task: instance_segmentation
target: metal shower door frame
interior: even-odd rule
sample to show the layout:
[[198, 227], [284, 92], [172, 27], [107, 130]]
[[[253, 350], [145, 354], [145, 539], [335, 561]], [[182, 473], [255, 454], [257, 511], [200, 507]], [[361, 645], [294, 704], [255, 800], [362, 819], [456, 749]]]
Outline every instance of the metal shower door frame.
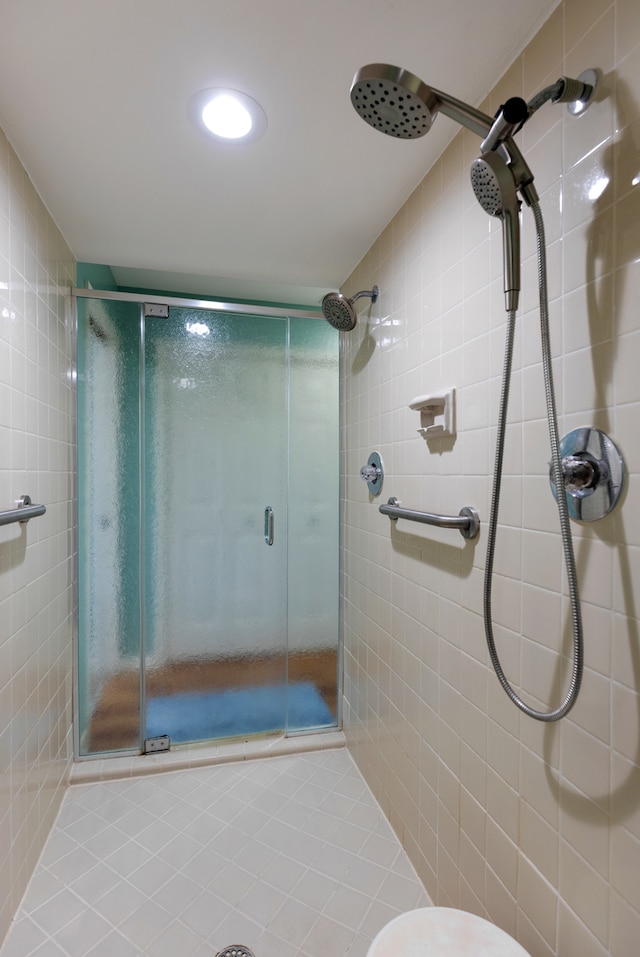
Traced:
[[[77, 299], [96, 299], [140, 304], [140, 322], [144, 325], [144, 303], [150, 303], [160, 306], [185, 307], [191, 309], [248, 316], [282, 318], [299, 318], [325, 321], [321, 310], [284, 307], [266, 306], [250, 303], [230, 302], [150, 294], [146, 295], [105, 290], [75, 288], [71, 292], [74, 311], [75, 327], [77, 332]], [[134, 755], [141, 752], [144, 729], [142, 722], [140, 729], [141, 747], [137, 749], [98, 752], [90, 754], [80, 754], [80, 730], [78, 718], [78, 695], [76, 692], [74, 707], [74, 748], [76, 760], [90, 760], [101, 757]], [[77, 683], [78, 665], [78, 646], [79, 636], [77, 628], [74, 652], [74, 667]], [[141, 713], [144, 714], [144, 706], [146, 694], [144, 687], [144, 679], [141, 674]], [[145, 640], [143, 623], [141, 637], [141, 643]], [[142, 561], [144, 561], [144, 550], [141, 549]], [[140, 571], [144, 577], [144, 567]], [[140, 481], [145, 481], [142, 475]]]

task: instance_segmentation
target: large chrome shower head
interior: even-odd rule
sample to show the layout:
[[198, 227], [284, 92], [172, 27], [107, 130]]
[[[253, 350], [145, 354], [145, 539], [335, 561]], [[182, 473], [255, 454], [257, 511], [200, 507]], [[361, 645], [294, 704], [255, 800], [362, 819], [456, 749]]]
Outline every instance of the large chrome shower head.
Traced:
[[467, 104], [427, 85], [408, 70], [387, 64], [368, 64], [356, 72], [351, 87], [351, 102], [362, 118], [374, 128], [391, 136], [408, 139], [423, 136], [428, 132], [438, 112], [443, 113], [484, 138], [488, 135], [493, 122], [491, 118]]
[[533, 183], [533, 175], [512, 137], [522, 126], [533, 112], [548, 100], [570, 103], [570, 112], [575, 115], [584, 110], [593, 97], [598, 76], [594, 70], [585, 71], [577, 80], [563, 77], [528, 103], [519, 97], [509, 98], [499, 109], [495, 117], [490, 117], [466, 103], [427, 85], [415, 75], [402, 68], [386, 64], [368, 64], [355, 73], [350, 92], [352, 104], [361, 117], [374, 128], [396, 138], [413, 139], [421, 137], [429, 131], [439, 111], [481, 137], [480, 156], [473, 164], [471, 174], [473, 189], [484, 211], [503, 219], [504, 283], [507, 311], [517, 309], [519, 289], [519, 193], [529, 207], [538, 203], [538, 196]]
[[375, 129], [397, 138], [414, 139], [425, 135], [431, 127], [437, 114], [441, 113], [478, 135], [482, 139], [481, 152], [498, 151], [510, 166], [518, 189], [529, 206], [538, 199], [533, 186], [533, 176], [512, 136], [526, 120], [530, 112], [527, 104], [519, 98], [512, 98], [499, 110], [497, 116], [493, 118], [464, 102], [428, 85], [405, 69], [387, 64], [368, 64], [357, 71], [352, 82], [350, 95], [353, 106], [362, 118]]
[[519, 291], [519, 231], [517, 190], [521, 190], [529, 203], [536, 198], [532, 184], [534, 178], [511, 137], [528, 117], [528, 105], [520, 98], [509, 99], [494, 119], [471, 106], [423, 83], [420, 79], [404, 69], [384, 64], [369, 64], [356, 72], [351, 89], [351, 100], [355, 109], [370, 126], [391, 136], [408, 139], [422, 136], [429, 131], [437, 113], [441, 112], [481, 137], [481, 156], [474, 164], [472, 170], [472, 184], [477, 197], [484, 210], [503, 219], [505, 291], [507, 309], [516, 309]]
[[399, 138], [417, 138], [428, 132], [437, 112], [437, 104], [433, 91], [418, 78], [404, 69], [382, 64], [371, 64], [360, 69], [355, 75], [351, 89], [351, 100], [355, 109], [366, 122], [380, 131]]
[[362, 297], [369, 297], [372, 303], [376, 302], [378, 295], [378, 288], [376, 284], [371, 291], [360, 291], [350, 298], [345, 297], [342, 293], [330, 292], [322, 298], [322, 311], [325, 319], [338, 331], [350, 331], [355, 328], [357, 321], [357, 316], [353, 305], [356, 300]]

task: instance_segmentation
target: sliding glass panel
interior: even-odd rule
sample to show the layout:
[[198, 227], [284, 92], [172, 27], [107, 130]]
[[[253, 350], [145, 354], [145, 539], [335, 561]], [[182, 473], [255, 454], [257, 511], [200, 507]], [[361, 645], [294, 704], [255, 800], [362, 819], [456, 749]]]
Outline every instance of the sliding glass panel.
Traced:
[[168, 735], [173, 743], [266, 732], [286, 727], [287, 420], [287, 320], [233, 315], [171, 307], [169, 319], [146, 318], [144, 358], [144, 506], [143, 539], [145, 575], [144, 654], [146, 677], [146, 738]]

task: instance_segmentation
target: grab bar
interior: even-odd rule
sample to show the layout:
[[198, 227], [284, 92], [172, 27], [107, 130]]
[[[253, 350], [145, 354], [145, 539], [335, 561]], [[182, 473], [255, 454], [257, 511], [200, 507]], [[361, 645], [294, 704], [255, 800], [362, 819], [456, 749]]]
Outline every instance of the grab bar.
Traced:
[[16, 522], [25, 524], [32, 518], [45, 514], [46, 510], [46, 506], [39, 504], [32, 504], [31, 499], [29, 495], [22, 495], [18, 500], [16, 508], [0, 511], [0, 526]]
[[464, 538], [471, 539], [478, 535], [480, 527], [480, 520], [478, 512], [475, 508], [468, 506], [463, 507], [458, 516], [447, 516], [400, 507], [397, 497], [390, 497], [387, 503], [379, 506], [379, 511], [394, 521], [400, 518], [444, 528], [458, 529]]

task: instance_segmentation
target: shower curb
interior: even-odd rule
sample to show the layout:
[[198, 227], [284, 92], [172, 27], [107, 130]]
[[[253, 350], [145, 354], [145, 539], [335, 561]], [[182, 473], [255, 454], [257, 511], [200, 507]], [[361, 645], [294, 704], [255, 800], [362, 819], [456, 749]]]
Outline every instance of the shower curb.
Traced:
[[173, 750], [142, 755], [138, 754], [77, 760], [72, 764], [69, 785], [77, 785], [128, 778], [222, 764], [346, 747], [346, 739], [343, 731], [333, 729], [326, 732], [321, 731], [287, 737], [281, 735], [223, 743], [185, 747], [177, 747]]

